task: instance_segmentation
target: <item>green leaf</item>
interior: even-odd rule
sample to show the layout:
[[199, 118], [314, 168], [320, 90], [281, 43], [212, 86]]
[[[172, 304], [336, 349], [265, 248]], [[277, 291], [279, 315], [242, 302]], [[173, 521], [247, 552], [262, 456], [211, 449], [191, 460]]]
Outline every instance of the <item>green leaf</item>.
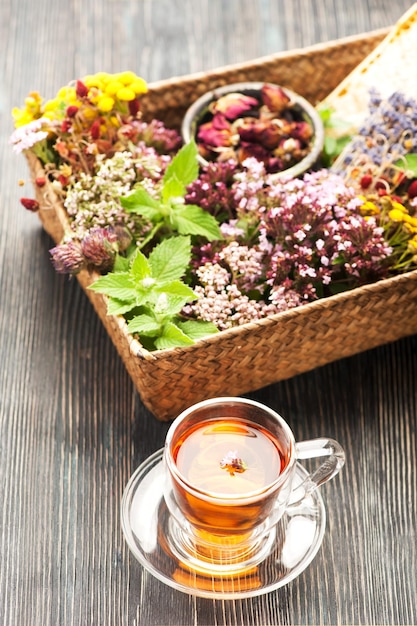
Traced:
[[154, 315], [145, 313], [140, 315], [135, 316], [128, 324], [128, 331], [131, 333], [138, 333], [139, 335], [144, 334], [142, 335], [154, 337], [159, 335], [161, 326], [156, 319]]
[[110, 298], [108, 301], [107, 311], [108, 315], [124, 315], [129, 312], [136, 307], [136, 301], [127, 302], [116, 298]]
[[215, 334], [219, 332], [219, 330], [216, 325], [210, 322], [199, 320], [188, 320], [186, 321], [177, 323], [178, 327], [189, 337], [195, 341], [203, 338], [209, 335]]
[[137, 213], [153, 221], [159, 220], [162, 216], [160, 202], [153, 197], [142, 187], [137, 187], [132, 193], [127, 196], [121, 197], [120, 200], [121, 204], [126, 211], [130, 213]]
[[[185, 304], [190, 301], [190, 298], [177, 295], [173, 295], [162, 292], [156, 297], [156, 293], [155, 292], [151, 295], [154, 296], [150, 304], [153, 304], [153, 310], [158, 319], [166, 321], [179, 313]], [[195, 299], [194, 293], [192, 299]]]
[[136, 290], [129, 273], [123, 272], [118, 272], [116, 273], [112, 273], [99, 277], [89, 288], [94, 291], [127, 302], [131, 302], [135, 301]]
[[151, 268], [148, 260], [142, 252], [138, 250], [135, 255], [131, 264], [130, 271], [130, 276], [132, 280], [136, 283], [145, 279], [151, 276]]
[[194, 205], [181, 205], [176, 211], [171, 214], [171, 219], [173, 227], [182, 235], [200, 235], [205, 237], [210, 241], [223, 238], [218, 224], [215, 218], [209, 213], [198, 206]]
[[170, 282], [181, 278], [184, 274], [190, 261], [191, 255], [191, 243], [189, 237], [172, 237], [164, 240], [153, 249], [149, 256], [149, 262], [152, 277], [160, 283]]
[[116, 254], [113, 270], [115, 272], [127, 272], [129, 271], [130, 263], [129, 259], [119, 254]]
[[155, 345], [157, 349], [166, 349], [173, 348], [181, 346], [191, 345], [195, 342], [183, 333], [173, 322], [169, 322], [163, 326], [163, 331], [161, 335], [155, 340]]
[[413, 176], [417, 177], [417, 154], [409, 153], [394, 163], [395, 166], [399, 167], [407, 172], [410, 172]]
[[198, 154], [198, 150], [195, 142], [193, 141], [183, 146], [180, 150], [179, 150], [166, 169], [163, 181], [164, 188], [170, 178], [175, 177], [182, 184], [183, 190], [181, 194], [174, 194], [177, 195], [184, 195], [186, 186], [193, 182], [198, 177], [199, 167], [197, 158]]
[[175, 280], [169, 283], [164, 283], [160, 286], [156, 285], [155, 290], [157, 292], [164, 293], [175, 296], [179, 296], [185, 298], [185, 302], [195, 300], [196, 296], [192, 288], [187, 285], [179, 280]]
[[182, 182], [178, 178], [174, 173], [164, 184], [162, 190], [162, 199], [165, 204], [172, 198], [180, 197], [181, 198], [184, 196], [186, 189]]

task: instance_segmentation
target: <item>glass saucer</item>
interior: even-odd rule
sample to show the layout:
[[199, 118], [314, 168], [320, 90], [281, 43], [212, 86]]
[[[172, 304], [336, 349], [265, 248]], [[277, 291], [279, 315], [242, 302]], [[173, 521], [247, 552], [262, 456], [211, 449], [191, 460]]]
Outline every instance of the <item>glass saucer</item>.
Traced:
[[[276, 525], [266, 556], [261, 563], [243, 570], [223, 573], [206, 566], [202, 571], [176, 552], [173, 534], [174, 521], [166, 505], [163, 494], [165, 482], [161, 449], [149, 457], [133, 474], [126, 487], [123, 495], [121, 513], [122, 526], [126, 541], [132, 553], [145, 569], [162, 582], [184, 593], [206, 598], [227, 599], [245, 598], [270, 592], [283, 586], [295, 578], [310, 564], [320, 547], [324, 535], [326, 520], [325, 507], [319, 491], [315, 491], [299, 503], [290, 506]], [[309, 473], [297, 463], [294, 486], [302, 482]]]

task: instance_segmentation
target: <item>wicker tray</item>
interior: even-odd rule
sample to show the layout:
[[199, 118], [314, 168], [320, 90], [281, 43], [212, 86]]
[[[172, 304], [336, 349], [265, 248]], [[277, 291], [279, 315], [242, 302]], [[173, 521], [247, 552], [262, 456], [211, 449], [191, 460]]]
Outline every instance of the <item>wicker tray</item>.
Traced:
[[[129, 334], [123, 318], [107, 315], [106, 298], [87, 289], [96, 276], [82, 270], [78, 279], [107, 330], [146, 406], [160, 420], [172, 419], [184, 408], [205, 398], [221, 395], [240, 395], [334, 361], [417, 332], [417, 271], [315, 302], [263, 320], [222, 332], [188, 347], [148, 352]], [[254, 62], [230, 66], [215, 71], [152, 84], [143, 104], [146, 117], [157, 117], [177, 128], [188, 105], [206, 90], [226, 83], [250, 80], [275, 82], [292, 89], [314, 102], [324, 99], [382, 40], [387, 31], [378, 31], [358, 37], [352, 37], [288, 53], [281, 53], [259, 59]], [[57, 243], [61, 240], [68, 220], [61, 204], [49, 185], [40, 188], [35, 185], [36, 196], [41, 206], [39, 214], [45, 229]], [[43, 174], [40, 162], [29, 153], [28, 162], [33, 179]], [[403, 323], [396, 321], [400, 310]]]

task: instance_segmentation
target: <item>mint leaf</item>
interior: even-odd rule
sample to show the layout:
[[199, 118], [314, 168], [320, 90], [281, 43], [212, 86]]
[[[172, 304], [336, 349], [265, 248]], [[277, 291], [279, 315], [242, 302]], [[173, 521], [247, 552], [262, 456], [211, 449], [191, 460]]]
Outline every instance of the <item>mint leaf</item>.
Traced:
[[181, 346], [191, 345], [194, 343], [193, 340], [188, 337], [172, 322], [169, 322], [163, 326], [162, 333], [160, 336], [155, 339], [155, 347], [158, 349], [167, 349], [176, 347]]
[[99, 277], [89, 288], [94, 291], [100, 293], [128, 302], [132, 302], [135, 300], [136, 292], [135, 287], [130, 277], [130, 274], [125, 272], [119, 272], [115, 273], [112, 273]]
[[[149, 301], [149, 304], [153, 305], [153, 311], [155, 315], [161, 322], [169, 320], [167, 319], [173, 317], [180, 312], [183, 307], [191, 298], [177, 295], [174, 295], [163, 292], [156, 294], [155, 291], [152, 295], [153, 299]], [[191, 299], [195, 299], [194, 293]]]
[[127, 212], [132, 213], [137, 213], [153, 221], [159, 220], [162, 216], [160, 208], [160, 202], [153, 197], [142, 187], [137, 187], [132, 193], [127, 196], [121, 197], [120, 200], [122, 207], [126, 209]]
[[184, 322], [177, 322], [177, 326], [190, 338], [196, 341], [205, 337], [209, 335], [218, 333], [220, 331], [215, 324], [201, 320], [188, 320]]
[[174, 173], [164, 184], [162, 190], [162, 199], [166, 204], [172, 198], [182, 198], [185, 193], [185, 188], [182, 182], [178, 178]]
[[183, 190], [181, 194], [174, 194], [177, 195], [184, 195], [185, 193], [186, 187], [198, 177], [199, 168], [197, 156], [198, 156], [198, 150], [195, 142], [192, 141], [181, 148], [166, 169], [163, 179], [163, 186], [166, 185], [170, 178], [175, 177], [182, 183]]
[[185, 302], [195, 300], [196, 296], [192, 288], [187, 285], [179, 280], [174, 280], [169, 283], [165, 283], [161, 286], [155, 286], [155, 292], [161, 292], [171, 295], [176, 296], [180, 296], [185, 299]]
[[127, 272], [129, 271], [130, 263], [129, 259], [119, 254], [116, 254], [113, 270], [115, 272]]
[[218, 224], [215, 218], [209, 213], [196, 205], [180, 205], [171, 215], [172, 226], [181, 234], [198, 235], [204, 236], [210, 241], [223, 238]]
[[127, 302], [116, 298], [109, 298], [108, 302], [107, 311], [108, 315], [124, 315], [129, 312], [137, 306], [136, 301]]
[[189, 237], [173, 237], [164, 240], [153, 249], [149, 256], [149, 262], [152, 277], [160, 283], [169, 282], [179, 279], [184, 275], [190, 261], [191, 253], [191, 243]]
[[151, 276], [151, 268], [148, 260], [142, 252], [138, 250], [135, 255], [131, 264], [130, 271], [130, 276], [134, 282], [141, 281]]
[[137, 333], [153, 337], [159, 334], [160, 329], [160, 325], [153, 315], [144, 313], [140, 315], [135, 316], [128, 324], [128, 331], [132, 333]]

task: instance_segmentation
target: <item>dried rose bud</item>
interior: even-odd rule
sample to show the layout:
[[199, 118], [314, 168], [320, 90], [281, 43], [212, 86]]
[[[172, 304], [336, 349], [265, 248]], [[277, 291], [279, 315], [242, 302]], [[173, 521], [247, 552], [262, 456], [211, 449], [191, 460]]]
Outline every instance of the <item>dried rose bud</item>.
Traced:
[[247, 158], [254, 158], [265, 163], [267, 162], [270, 155], [269, 151], [259, 144], [243, 142], [237, 152], [238, 160], [241, 165]]
[[273, 85], [268, 84], [264, 84], [261, 90], [262, 99], [263, 103], [267, 106], [269, 110], [278, 113], [282, 113], [288, 106], [290, 102], [290, 98], [284, 91], [281, 87]]
[[35, 182], [36, 185], [41, 188], [41, 187], [45, 186], [46, 182], [46, 178], [42, 176], [38, 176], [40, 177], [36, 177]]
[[40, 206], [38, 201], [34, 199], [26, 198], [21, 198], [20, 201], [24, 208], [32, 212], [35, 212], [39, 210]]
[[79, 243], [72, 241], [64, 244], [61, 244], [51, 249], [50, 252], [55, 270], [59, 273], [64, 274], [77, 274], [83, 267], [85, 261]]
[[260, 105], [257, 99], [240, 93], [229, 93], [219, 98], [213, 102], [210, 108], [214, 114], [221, 113], [229, 120], [234, 120], [245, 113], [247, 113]]
[[77, 80], [76, 83], [76, 94], [79, 98], [83, 98], [87, 96], [88, 94], [88, 88], [81, 80]]
[[210, 122], [203, 124], [199, 127], [197, 138], [199, 142], [207, 147], [219, 147], [230, 146], [232, 134], [231, 126], [224, 115], [220, 113], [217, 113]]
[[259, 121], [249, 117], [243, 124], [239, 126], [238, 131], [240, 137], [242, 141], [260, 144], [266, 148], [272, 150], [277, 147], [282, 136], [281, 131], [277, 125], [273, 125], [267, 122]]
[[294, 123], [290, 132], [291, 136], [305, 143], [307, 143], [312, 138], [313, 132], [311, 125], [305, 121], [300, 122], [294, 122]]
[[66, 115], [70, 118], [74, 118], [77, 113], [79, 109], [76, 105], [69, 105], [66, 110]]
[[109, 228], [102, 228], [98, 227], [90, 230], [84, 237], [81, 243], [81, 247], [82, 253], [88, 262], [103, 271], [106, 271], [112, 268], [117, 248], [117, 236], [113, 230]]

